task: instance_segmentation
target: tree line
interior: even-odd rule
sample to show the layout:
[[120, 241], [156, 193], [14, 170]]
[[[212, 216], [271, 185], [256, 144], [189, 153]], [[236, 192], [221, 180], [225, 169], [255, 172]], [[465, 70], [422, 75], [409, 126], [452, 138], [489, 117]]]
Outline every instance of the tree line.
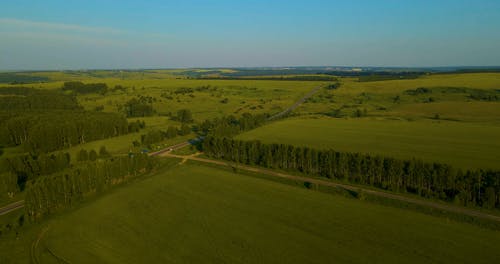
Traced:
[[336, 81], [337, 79], [336, 77], [329, 75], [318, 74], [314, 75], [292, 75], [270, 76], [247, 76], [249, 77], [244, 76], [238, 77], [216, 76], [204, 76], [197, 78], [203, 80], [261, 80], [284, 81], [323, 81], [321, 82], [330, 81]]
[[44, 82], [49, 81], [49, 78], [44, 76], [37, 76], [31, 75], [24, 73], [18, 73], [2, 72], [4, 73], [0, 73], [0, 83], [20, 84], [31, 83]]
[[3, 172], [5, 173], [0, 173], [0, 200], [4, 199], [5, 198], [12, 198], [18, 191], [19, 193], [19, 188], [17, 180], [17, 176], [13, 173], [9, 172]]
[[465, 170], [457, 169], [445, 164], [424, 162], [416, 159], [406, 160], [397, 159], [368, 154], [341, 152], [330, 150], [319, 150], [307, 147], [299, 147], [282, 144], [264, 144], [259, 141], [243, 141], [220, 137], [208, 136], [204, 141], [202, 146], [204, 153], [210, 157], [269, 168], [281, 169], [300, 172], [309, 175], [347, 181], [352, 183], [368, 185], [387, 190], [412, 193], [428, 198], [435, 198], [467, 206], [480, 206], [486, 208], [500, 208], [500, 171], [484, 170]]
[[141, 97], [142, 98], [133, 98], [126, 102], [123, 108], [125, 113], [127, 117], [139, 117], [152, 116], [155, 112], [153, 108], [152, 102], [150, 102], [147, 100]]
[[0, 145], [9, 146], [24, 146], [27, 151], [35, 151], [48, 152], [73, 146], [91, 141], [127, 134], [129, 130], [129, 125], [125, 117], [117, 114], [111, 113], [80, 111], [52, 111], [40, 113], [28, 113], [16, 116], [3, 122], [0, 128]]
[[166, 139], [174, 138], [179, 135], [180, 136], [186, 135], [190, 133], [191, 133], [192, 130], [190, 126], [184, 123], [183, 123], [179, 129], [175, 126], [169, 126], [166, 131], [158, 130], [153, 130], [149, 131], [145, 134], [141, 135], [141, 144], [145, 146], [148, 146], [152, 144], [160, 142]]
[[64, 91], [70, 91], [81, 94], [95, 93], [99, 93], [103, 94], [107, 92], [108, 88], [107, 84], [103, 83], [92, 83], [84, 84], [83, 82], [77, 81], [73, 81], [69, 82], [65, 82], [62, 87], [61, 89]]
[[48, 109], [63, 109], [67, 110], [69, 109], [73, 110], [77, 109], [81, 109], [81, 106], [79, 105], [75, 96], [66, 94], [56, 90], [43, 90], [24, 87], [18, 87], [14, 88], [10, 87], [0, 88], [0, 111], [16, 112], [17, 111], [43, 110]]
[[91, 195], [104, 192], [112, 186], [128, 180], [136, 176], [151, 172], [155, 166], [156, 161], [152, 158], [144, 154], [135, 154], [128, 156], [121, 156], [108, 159], [82, 163], [73, 168], [56, 173], [48, 176], [42, 177], [28, 183], [26, 191], [25, 204], [25, 210], [27, 218], [31, 221], [37, 221], [51, 214], [72, 206], [80, 202]]
[[232, 115], [220, 118], [216, 118], [212, 120], [206, 120], [200, 124], [199, 129], [202, 134], [209, 135], [215, 137], [231, 137], [241, 132], [249, 130], [257, 127], [262, 125], [268, 121], [269, 115], [267, 114], [259, 114], [253, 115], [249, 113], [244, 113], [238, 118]]
[[[0, 189], [2, 192], [0, 195], [5, 195], [8, 193], [15, 193], [18, 191], [23, 191], [27, 181], [35, 179], [43, 175], [47, 175], [68, 168], [70, 165], [70, 155], [67, 153], [62, 152], [54, 154], [39, 154], [37, 155], [32, 153], [6, 157], [0, 160], [0, 173], [2, 173], [3, 180], [0, 180]], [[15, 182], [15, 186], [11, 183]]]
[[105, 146], [101, 146], [98, 153], [93, 149], [89, 151], [82, 149], [78, 152], [77, 157], [77, 161], [80, 162], [91, 161], [95, 161], [99, 159], [105, 159], [111, 157], [111, 155], [107, 150]]
[[176, 116], [172, 116], [171, 119], [177, 121], [184, 123], [189, 123], [193, 122], [192, 112], [188, 109], [181, 109], [177, 111], [177, 115]]

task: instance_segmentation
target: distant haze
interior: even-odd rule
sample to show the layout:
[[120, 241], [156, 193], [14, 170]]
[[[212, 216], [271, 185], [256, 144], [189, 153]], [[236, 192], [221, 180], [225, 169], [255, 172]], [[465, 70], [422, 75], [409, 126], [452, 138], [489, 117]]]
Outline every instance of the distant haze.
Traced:
[[31, 1], [3, 1], [0, 10], [0, 70], [77, 69], [211, 67], [299, 66], [303, 65], [392, 66], [418, 67], [425, 66], [489, 66], [500, 65], [500, 0], [479, 0], [473, 1], [453, 0], [385, 1], [380, 0], [326, 1], [226, 1], [113, 1], [109, 0], [67, 1]]

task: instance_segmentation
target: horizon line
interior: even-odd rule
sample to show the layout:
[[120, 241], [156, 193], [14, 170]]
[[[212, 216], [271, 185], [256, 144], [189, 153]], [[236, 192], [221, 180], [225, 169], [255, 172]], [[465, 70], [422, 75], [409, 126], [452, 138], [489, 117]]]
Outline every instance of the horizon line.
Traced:
[[183, 69], [187, 70], [192, 69], [261, 69], [265, 68], [270, 69], [283, 69], [290, 68], [288, 69], [305, 68], [340, 68], [344, 69], [348, 68], [355, 69], [359, 68], [364, 69], [374, 68], [375, 69], [444, 69], [448, 68], [457, 69], [500, 69], [500, 64], [498, 65], [455, 65], [433, 66], [365, 66], [331, 65], [287, 66], [218, 66], [198, 67], [194, 66], [184, 67], [146, 67], [114, 68], [82, 68], [52, 69], [0, 69], [0, 73], [9, 72], [13, 73], [20, 72], [40, 72], [75, 71], [111, 71], [124, 70], [128, 71], [139, 70], [174, 70]]

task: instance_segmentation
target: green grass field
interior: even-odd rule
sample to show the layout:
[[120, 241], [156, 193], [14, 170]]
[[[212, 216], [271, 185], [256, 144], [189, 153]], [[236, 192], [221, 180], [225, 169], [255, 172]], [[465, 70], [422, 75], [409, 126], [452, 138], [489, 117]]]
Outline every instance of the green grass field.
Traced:
[[[54, 255], [73, 263], [278, 263], [324, 263], [341, 262], [428, 263], [432, 262], [479, 263], [494, 263], [500, 256], [497, 246], [500, 241], [500, 233], [411, 211], [378, 205], [358, 200], [317, 192], [230, 172], [226, 170], [188, 163], [118, 189], [69, 213], [56, 217], [46, 223], [50, 227], [41, 240], [37, 249], [42, 264], [55, 262]], [[6, 255], [8, 248], [2, 246], [1, 253]], [[9, 254], [7, 261], [16, 258]], [[19, 244], [28, 239], [21, 237]]]
[[[352, 116], [356, 109], [366, 109], [369, 116], [392, 117], [407, 119], [428, 119], [433, 117], [437, 114], [443, 119], [451, 119], [468, 122], [483, 122], [500, 124], [500, 101], [473, 100], [469, 96], [469, 92], [460, 92], [455, 89], [479, 90], [489, 93], [496, 93], [497, 97], [500, 96], [500, 73], [475, 73], [473, 74], [435, 74], [414, 79], [365, 82], [358, 82], [356, 78], [342, 78], [340, 88], [328, 91], [323, 91], [310, 100], [299, 108], [298, 112], [304, 114], [328, 113], [339, 109], [344, 116]], [[428, 94], [409, 95], [405, 91], [423, 88], [433, 90]]]
[[[42, 264], [66, 260], [72, 263], [300, 263], [365, 262], [404, 263], [493, 263], [500, 259], [500, 232], [407, 210], [305, 189], [232, 172], [228, 170], [188, 162], [117, 188], [70, 211], [56, 215], [40, 224], [26, 225], [0, 237], [0, 263], [30, 263], [33, 243], [45, 227], [49, 227], [36, 250]], [[500, 93], [500, 73], [475, 73], [471, 74], [433, 74], [415, 79], [360, 82], [355, 78], [341, 78], [342, 85], [336, 90], [323, 89], [294, 111], [298, 116], [275, 122], [239, 135], [239, 139], [289, 144], [354, 152], [371, 153], [405, 159], [416, 157], [431, 162], [441, 162], [462, 168], [500, 168], [500, 101], [471, 99], [468, 91], [480, 89], [486, 93]], [[77, 99], [86, 110], [102, 108], [107, 112], [124, 112], [119, 108], [129, 99], [139, 96], [151, 97], [156, 114], [150, 117], [130, 118], [129, 121], [145, 120], [147, 129], [123, 136], [90, 142], [64, 150], [70, 152], [73, 162], [81, 149], [97, 150], [104, 145], [112, 154], [123, 154], [134, 148], [132, 142], [151, 129], [166, 130], [168, 126], [181, 124], [169, 118], [180, 109], [191, 109], [195, 123], [211, 118], [246, 113], [276, 113], [290, 106], [309, 91], [326, 82], [308, 81], [247, 80], [213, 80], [191, 79], [182, 74], [185, 70], [36, 72], [30, 75], [48, 77], [50, 82], [18, 85], [46, 89], [60, 89], [64, 81], [105, 82], [111, 89], [117, 85], [125, 86], [124, 90], [110, 91], [104, 95], [98, 94], [77, 95]], [[159, 142], [163, 146], [172, 145], [195, 137], [194, 133]], [[18, 221], [21, 212], [0, 217], [0, 224]], [[20, 147], [6, 148], [3, 156], [17, 155], [25, 151]], [[408, 90], [426, 88], [432, 91], [427, 94], [408, 94]], [[178, 154], [193, 154], [195, 149], [185, 148], [174, 152]], [[358, 109], [365, 110], [362, 118], [351, 118]], [[202, 69], [189, 69], [190, 74], [210, 72]], [[175, 91], [191, 87], [193, 92], [183, 94]], [[342, 118], [325, 117], [338, 110]], [[23, 194], [14, 197], [21, 200]]]
[[269, 143], [280, 143], [321, 148], [330, 148], [341, 151], [381, 154], [387, 156], [407, 159], [415, 157], [429, 161], [437, 161], [463, 168], [500, 168], [500, 151], [500, 126], [473, 123], [421, 120], [415, 121], [393, 120], [366, 118], [346, 119], [322, 117], [318, 118], [294, 118], [275, 122], [237, 136], [238, 139], [251, 140], [259, 140]]
[[[84, 74], [73, 76], [68, 73], [50, 72], [48, 73], [39, 73], [35, 75], [47, 76], [54, 81], [45, 83], [27, 84], [14, 86], [24, 86], [45, 89], [57, 89], [63, 86], [64, 81], [81, 81], [87, 83], [106, 83], [111, 90], [116, 84], [125, 87], [125, 91], [112, 91], [104, 95], [96, 94], [78, 95], [78, 100], [83, 107], [88, 110], [93, 110], [97, 107], [103, 107], [105, 112], [123, 112], [118, 108], [129, 100], [138, 96], [144, 96], [154, 98], [153, 106], [156, 112], [161, 115], [175, 114], [179, 109], [190, 109], [193, 113], [193, 118], [197, 121], [218, 117], [231, 114], [238, 115], [246, 112], [253, 113], [276, 113], [291, 105], [305, 94], [315, 87], [324, 83], [320, 82], [302, 81], [256, 80], [203, 80], [180, 78], [174, 78], [166, 76], [157, 77], [146, 74], [144, 78], [128, 73], [130, 77], [122, 79], [107, 73], [101, 77], [94, 77]], [[181, 88], [190, 88], [195, 89], [203, 86], [209, 86], [209, 89], [183, 94], [174, 92]], [[220, 102], [227, 98], [226, 103]], [[4, 86], [13, 86], [6, 84]]]

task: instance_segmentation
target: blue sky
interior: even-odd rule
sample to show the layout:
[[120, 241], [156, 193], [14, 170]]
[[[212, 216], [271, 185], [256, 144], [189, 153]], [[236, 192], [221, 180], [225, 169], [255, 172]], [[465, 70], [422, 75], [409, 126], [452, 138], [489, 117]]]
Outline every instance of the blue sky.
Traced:
[[126, 1], [95, 0], [79, 1], [30, 1], [18, 0], [2, 2], [0, 10], [0, 70], [27, 69], [146, 68], [203, 67], [284, 66], [319, 65], [360, 66], [500, 66], [500, 1], [417, 0], [285, 1], [225, 1]]

